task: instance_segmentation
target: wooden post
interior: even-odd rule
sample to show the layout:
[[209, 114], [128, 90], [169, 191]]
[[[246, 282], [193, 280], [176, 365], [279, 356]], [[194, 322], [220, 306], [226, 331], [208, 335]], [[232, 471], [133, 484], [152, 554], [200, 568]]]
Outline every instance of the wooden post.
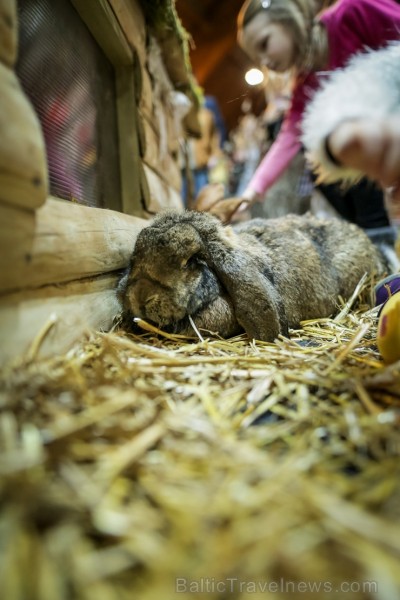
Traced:
[[16, 6], [15, 0], [0, 0], [0, 153], [0, 201], [26, 208], [33, 209], [43, 204], [47, 196], [47, 166], [44, 142], [39, 121], [29, 101], [25, 95], [13, 70], [17, 53], [17, 29]]
[[16, 2], [13, 0], [0, 0], [0, 60], [2, 63], [10, 68], [14, 68], [17, 55], [17, 19]]

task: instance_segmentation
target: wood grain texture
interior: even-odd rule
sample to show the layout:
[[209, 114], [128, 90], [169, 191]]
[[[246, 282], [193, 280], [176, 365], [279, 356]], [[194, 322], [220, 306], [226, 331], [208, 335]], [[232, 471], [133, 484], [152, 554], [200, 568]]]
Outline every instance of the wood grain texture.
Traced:
[[146, 206], [146, 210], [151, 214], [156, 214], [167, 209], [175, 209], [181, 211], [184, 209], [182, 200], [180, 194], [164, 181], [158, 174], [145, 164], [143, 165], [150, 193], [150, 197]]
[[0, 0], [0, 61], [5, 65], [12, 68], [16, 62], [17, 54], [18, 24], [17, 26], [17, 9], [16, 0]]
[[135, 96], [135, 81], [133, 68], [118, 67], [116, 71], [117, 112], [119, 147], [119, 155], [121, 178], [121, 184], [122, 204], [123, 212], [130, 215], [142, 216], [143, 210], [143, 204], [141, 195], [139, 165], [141, 159], [140, 154], [138, 123], [138, 111], [136, 107]]
[[41, 332], [46, 331], [43, 341], [39, 346], [37, 355], [44, 357], [51, 356], [68, 350], [89, 330], [109, 330], [115, 317], [121, 309], [116, 294], [118, 276], [102, 276], [92, 279], [55, 286], [45, 286], [39, 289], [11, 294], [0, 298], [0, 364], [26, 355]]
[[167, 145], [163, 152], [160, 142], [160, 136], [156, 127], [156, 123], [149, 122], [146, 116], [142, 116], [142, 121], [145, 137], [145, 153], [143, 157], [144, 162], [154, 171], [170, 186], [179, 193], [182, 183], [181, 173], [177, 161], [175, 161], [169, 147], [169, 135], [167, 141]]
[[94, 275], [108, 273], [127, 266], [138, 232], [149, 222], [114, 211], [89, 207], [50, 198], [36, 213], [21, 210], [0, 204], [0, 293], [75, 280]]
[[0, 165], [0, 201], [26, 208], [34, 209], [44, 203], [47, 196], [47, 167], [45, 147], [41, 127], [32, 107], [21, 87], [17, 77], [12, 70], [0, 63]]
[[121, 28], [112, 8], [107, 0], [70, 0], [82, 19], [105, 54], [114, 66], [119, 66], [133, 64], [133, 52]]
[[146, 27], [143, 13], [139, 3], [135, 0], [108, 0], [110, 5], [127, 40], [130, 46], [136, 50], [144, 65], [146, 60]]

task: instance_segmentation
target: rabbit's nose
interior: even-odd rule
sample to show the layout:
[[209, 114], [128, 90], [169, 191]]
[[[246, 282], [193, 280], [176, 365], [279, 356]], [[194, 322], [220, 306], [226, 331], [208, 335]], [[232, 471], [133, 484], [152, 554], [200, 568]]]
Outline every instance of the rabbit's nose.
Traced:
[[128, 296], [130, 300], [132, 310], [140, 316], [145, 317], [146, 307], [151, 303], [155, 296], [154, 290], [154, 286], [149, 282], [144, 279], [138, 279], [128, 290]]
[[154, 294], [150, 296], [149, 296], [144, 300], [143, 305], [145, 307], [149, 307], [153, 305], [157, 302], [158, 298], [158, 294]]
[[134, 289], [135, 291], [135, 295], [139, 304], [144, 305], [147, 301], [149, 299], [154, 295], [154, 285], [150, 281], [145, 278], [139, 278], [135, 283]]
[[142, 315], [150, 318], [154, 316], [159, 310], [159, 295], [154, 293], [147, 296], [143, 296], [139, 298], [139, 309]]

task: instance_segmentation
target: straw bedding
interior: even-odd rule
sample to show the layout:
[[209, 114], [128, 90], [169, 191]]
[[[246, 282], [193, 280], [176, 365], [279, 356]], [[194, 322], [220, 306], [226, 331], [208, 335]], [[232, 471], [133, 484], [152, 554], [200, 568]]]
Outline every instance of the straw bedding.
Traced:
[[27, 356], [3, 370], [0, 421], [1, 456], [0, 597], [9, 600], [115, 600], [189, 598], [341, 598], [394, 600], [400, 593], [400, 410], [400, 363], [385, 368], [375, 348], [376, 310], [369, 311], [365, 302], [372, 285], [365, 282], [353, 305], [344, 305], [337, 318], [312, 321], [275, 344], [251, 342], [244, 336], [225, 341], [201, 332], [204, 340], [171, 338], [149, 331], [129, 335], [117, 328], [112, 333], [91, 333], [67, 354], [47, 360], [36, 358], [39, 343], [34, 344]]

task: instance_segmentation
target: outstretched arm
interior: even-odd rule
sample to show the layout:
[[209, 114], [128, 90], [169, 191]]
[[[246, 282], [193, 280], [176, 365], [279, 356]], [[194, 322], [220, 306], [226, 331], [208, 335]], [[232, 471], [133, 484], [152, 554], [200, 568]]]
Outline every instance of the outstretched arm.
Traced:
[[243, 195], [243, 197], [251, 202], [262, 198], [265, 193], [279, 178], [286, 169], [291, 161], [301, 148], [301, 144], [298, 133], [298, 128], [291, 118], [285, 119], [281, 130], [276, 139], [263, 159], [256, 170], [248, 186]]

